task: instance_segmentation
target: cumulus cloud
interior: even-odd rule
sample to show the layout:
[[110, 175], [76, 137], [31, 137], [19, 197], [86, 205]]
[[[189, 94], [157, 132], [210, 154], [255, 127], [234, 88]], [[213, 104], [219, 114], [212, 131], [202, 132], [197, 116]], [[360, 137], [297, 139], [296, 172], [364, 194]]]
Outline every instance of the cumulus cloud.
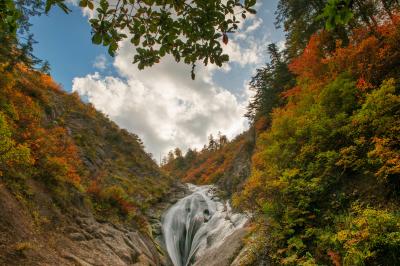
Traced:
[[97, 56], [94, 61], [93, 66], [95, 68], [101, 70], [105, 70], [107, 68], [107, 64], [108, 64], [106, 56], [103, 54], [101, 54]]
[[230, 41], [226, 47], [224, 47], [224, 52], [228, 54], [230, 58], [230, 62], [239, 64], [243, 67], [247, 65], [256, 65], [262, 63], [263, 59], [262, 55], [265, 48], [264, 46], [264, 42], [256, 39], [252, 37], [247, 37], [247, 41], [240, 41], [234, 40]]
[[[160, 63], [150, 68], [140, 71], [132, 64], [134, 49], [127, 40], [120, 43], [120, 49], [112, 64], [119, 76], [105, 76], [97, 72], [81, 77], [76, 77], [73, 81], [73, 89], [94, 105], [98, 109], [107, 115], [120, 126], [139, 135], [142, 139], [148, 152], [152, 153], [157, 159], [175, 147], [179, 147], [184, 150], [188, 148], [201, 148], [206, 142], [209, 134], [216, 134], [220, 131], [231, 138], [245, 130], [248, 126], [248, 122], [244, 117], [248, 100], [251, 96], [247, 85], [249, 81], [236, 85], [243, 88], [236, 95], [228, 88], [224, 88], [216, 83], [213, 75], [224, 73], [228, 75], [232, 68], [238, 69], [252, 68], [264, 62], [264, 53], [267, 36], [256, 38], [253, 33], [258, 30], [263, 22], [261, 18], [250, 16], [245, 25], [240, 27], [240, 33], [232, 36], [228, 44], [224, 48], [225, 52], [230, 55], [230, 62], [226, 64], [220, 69], [214, 65], [203, 66], [199, 62], [196, 72], [196, 80], [192, 81], [190, 77], [190, 67], [183, 64], [178, 64], [170, 57], [163, 58]], [[99, 56], [94, 63], [94, 67], [103, 71], [107, 66], [107, 61], [105, 57]]]
[[90, 74], [84, 77], [74, 78], [73, 83], [73, 90], [83, 96], [95, 106], [122, 127], [139, 135], [144, 141], [147, 151], [153, 153], [156, 158], [167, 153], [167, 151], [175, 147], [186, 149], [190, 147], [200, 148], [207, 140], [208, 134], [215, 134], [220, 131], [232, 137], [243, 131], [247, 126], [247, 122], [243, 116], [245, 112], [246, 101], [240, 101], [229, 91], [216, 85], [212, 78], [215, 68], [211, 67], [199, 67], [196, 81], [191, 81], [190, 76], [190, 69], [186, 65], [178, 64], [171, 58], [167, 58], [154, 67], [141, 71], [137, 70], [136, 66], [131, 64], [131, 47], [123, 43], [119, 53], [114, 62], [114, 67], [119, 73], [120, 77], [102, 76], [98, 73]]
[[263, 21], [263, 19], [261, 18], [257, 18], [253, 20], [251, 25], [250, 26], [246, 28], [246, 33], [248, 33], [252, 32], [256, 30], [262, 25]]

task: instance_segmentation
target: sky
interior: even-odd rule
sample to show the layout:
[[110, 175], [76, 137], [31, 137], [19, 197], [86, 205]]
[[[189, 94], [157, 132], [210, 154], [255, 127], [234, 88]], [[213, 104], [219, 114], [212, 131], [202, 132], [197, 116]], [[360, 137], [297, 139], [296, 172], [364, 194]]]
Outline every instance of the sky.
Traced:
[[275, 28], [274, 23], [277, 0], [258, 1], [256, 15], [248, 17], [240, 27], [240, 31], [230, 37], [228, 45], [224, 46], [224, 50], [230, 57], [230, 61], [221, 68], [211, 65], [206, 66], [198, 65], [196, 72], [196, 80], [192, 81], [190, 75], [191, 67], [182, 63], [177, 63], [170, 57], [163, 58], [159, 64], [141, 71], [132, 63], [135, 50], [128, 41], [121, 41], [118, 53], [115, 57], [110, 57], [105, 48], [91, 43], [91, 30], [88, 21], [88, 13], [71, 4], [72, 13], [67, 15], [55, 7], [47, 16], [35, 17], [30, 21], [33, 25], [31, 30], [38, 42], [34, 47], [34, 52], [37, 57], [50, 62], [52, 77], [68, 92], [77, 92], [85, 101], [89, 101], [98, 109], [123, 128], [138, 135], [143, 141], [147, 152], [151, 153], [157, 159], [167, 154], [169, 150], [178, 147], [184, 151], [190, 148], [202, 148], [210, 134], [217, 135], [219, 131], [231, 139], [248, 128], [248, 122], [244, 116], [248, 102], [252, 94], [248, 85], [257, 68], [268, 62], [267, 45], [272, 42], [283, 45], [284, 35], [282, 31]]

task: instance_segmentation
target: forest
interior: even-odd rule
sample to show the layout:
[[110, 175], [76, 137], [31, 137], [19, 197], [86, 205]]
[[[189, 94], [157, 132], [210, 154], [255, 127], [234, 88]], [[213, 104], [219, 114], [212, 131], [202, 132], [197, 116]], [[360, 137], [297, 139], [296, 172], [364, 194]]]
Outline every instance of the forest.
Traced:
[[[248, 104], [246, 116], [250, 125], [249, 129], [231, 140], [221, 133], [209, 136], [209, 142], [201, 149], [173, 150], [157, 165], [138, 135], [121, 128], [91, 104], [82, 101], [77, 93], [66, 93], [49, 75], [49, 64], [35, 57], [32, 46], [34, 41], [29, 32], [29, 17], [46, 13], [54, 6], [68, 12], [68, 7], [63, 0], [5, 0], [0, 3], [0, 197], [4, 205], [9, 194], [32, 228], [30, 236], [18, 233], [14, 220], [0, 220], [0, 265], [46, 265], [46, 255], [34, 261], [26, 250], [43, 254], [31, 247], [44, 242], [48, 231], [64, 234], [64, 228], [77, 216], [89, 213], [99, 222], [122, 225], [153, 240], [156, 206], [164, 202], [177, 183], [191, 183], [199, 185], [217, 185], [222, 191], [221, 196], [231, 202], [235, 211], [252, 214], [238, 265], [400, 265], [400, 3], [395, 0], [279, 0], [276, 13], [276, 25], [285, 31], [285, 44], [283, 48], [274, 43], [265, 44], [270, 61], [255, 71], [250, 83], [253, 96]], [[113, 57], [118, 51], [120, 41], [129, 37], [136, 50], [134, 62], [141, 69], [155, 65], [168, 56], [191, 66], [190, 78], [197, 79], [196, 64], [214, 64], [221, 66], [230, 59], [221, 49], [239, 29], [236, 7], [242, 19], [255, 12], [256, 1], [195, 1], [190, 5], [185, 5], [186, 1], [120, 1], [114, 6], [103, 0], [99, 2], [84, 0], [78, 3], [82, 8], [97, 9], [98, 16], [90, 20], [93, 44], [105, 46]], [[146, 244], [163, 256], [162, 246], [150, 241]], [[154, 263], [139, 265], [165, 265], [156, 258]], [[136, 259], [120, 265], [136, 265]], [[0, 216], [7, 217], [5, 204]], [[55, 243], [49, 250], [58, 250]]]

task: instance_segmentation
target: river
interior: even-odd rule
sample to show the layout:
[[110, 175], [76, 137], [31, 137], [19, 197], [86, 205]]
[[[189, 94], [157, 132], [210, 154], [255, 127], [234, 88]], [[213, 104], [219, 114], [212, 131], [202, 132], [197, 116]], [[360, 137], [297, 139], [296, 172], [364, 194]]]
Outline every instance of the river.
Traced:
[[166, 247], [171, 260], [174, 266], [187, 266], [192, 265], [203, 256], [206, 256], [208, 252], [219, 247], [224, 244], [224, 240], [245, 225], [247, 221], [247, 217], [243, 214], [233, 213], [228, 201], [223, 201], [215, 195], [216, 190], [215, 186], [210, 185], [206, 186], [197, 186], [188, 184], [191, 194], [181, 199], [167, 210], [162, 221], [162, 229]]

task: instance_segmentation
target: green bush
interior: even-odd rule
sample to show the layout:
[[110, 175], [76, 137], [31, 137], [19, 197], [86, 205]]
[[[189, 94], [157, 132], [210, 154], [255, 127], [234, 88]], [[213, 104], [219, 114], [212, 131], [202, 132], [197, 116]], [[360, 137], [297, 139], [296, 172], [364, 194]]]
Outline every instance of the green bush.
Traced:
[[355, 204], [348, 213], [337, 217], [335, 223], [335, 230], [330, 232], [329, 231], [322, 233], [320, 239], [320, 244], [327, 247], [329, 246], [340, 254], [344, 266], [363, 265], [397, 265], [400, 261], [400, 214], [389, 210], [380, 210], [369, 207], [364, 207], [359, 204]]

